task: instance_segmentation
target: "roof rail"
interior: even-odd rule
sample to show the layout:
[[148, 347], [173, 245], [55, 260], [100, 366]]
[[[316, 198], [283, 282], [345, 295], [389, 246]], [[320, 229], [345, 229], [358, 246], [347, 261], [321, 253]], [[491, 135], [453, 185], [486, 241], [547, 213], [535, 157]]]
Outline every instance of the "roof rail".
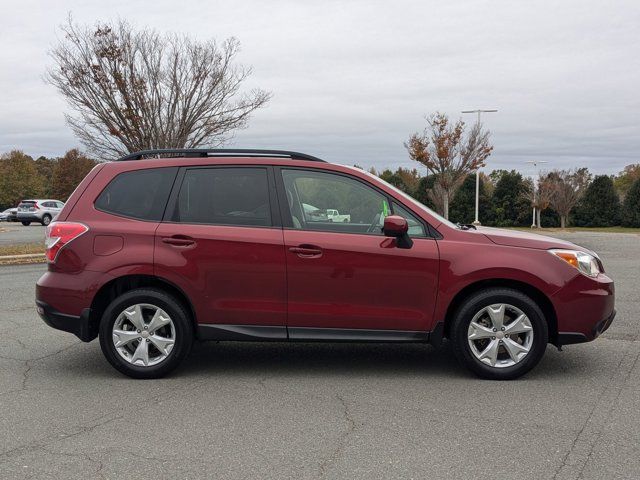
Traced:
[[122, 157], [116, 161], [140, 160], [146, 158], [163, 158], [163, 154], [171, 158], [176, 157], [194, 158], [192, 157], [223, 157], [238, 156], [261, 157], [274, 157], [289, 158], [295, 160], [305, 160], [322, 162], [326, 161], [313, 156], [297, 152], [281, 150], [241, 149], [155, 149], [136, 152]]

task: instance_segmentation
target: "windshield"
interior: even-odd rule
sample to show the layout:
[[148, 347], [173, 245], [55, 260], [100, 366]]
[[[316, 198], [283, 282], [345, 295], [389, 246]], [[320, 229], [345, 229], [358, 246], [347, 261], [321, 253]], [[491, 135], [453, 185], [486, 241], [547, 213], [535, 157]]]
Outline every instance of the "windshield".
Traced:
[[[366, 171], [362, 170], [363, 173], [382, 182], [400, 196], [404, 200], [408, 203], [426, 212], [440, 222], [443, 223], [452, 228], [458, 228], [458, 226], [437, 213], [404, 192], [380, 178]], [[436, 227], [439, 225], [434, 225], [432, 226]]]

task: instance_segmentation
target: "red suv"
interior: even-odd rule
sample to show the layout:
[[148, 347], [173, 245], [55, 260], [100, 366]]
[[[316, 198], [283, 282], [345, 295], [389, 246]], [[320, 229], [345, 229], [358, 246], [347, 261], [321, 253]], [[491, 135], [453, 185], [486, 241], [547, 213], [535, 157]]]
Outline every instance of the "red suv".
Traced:
[[73, 333], [87, 343], [99, 336], [104, 355], [117, 370], [136, 378], [158, 377], [172, 370], [187, 356], [194, 340], [372, 342], [428, 342], [435, 345], [448, 338], [458, 359], [479, 376], [495, 379], [513, 379], [532, 369], [541, 358], [548, 343], [560, 346], [592, 340], [608, 328], [614, 317], [614, 286], [596, 253], [564, 241], [526, 233], [453, 224], [380, 179], [360, 169], [331, 164], [305, 154], [283, 151], [239, 150], [162, 150], [141, 152], [95, 167], [75, 190], [56, 220], [47, 227], [48, 271], [37, 281], [36, 300], [38, 313], [52, 327]]

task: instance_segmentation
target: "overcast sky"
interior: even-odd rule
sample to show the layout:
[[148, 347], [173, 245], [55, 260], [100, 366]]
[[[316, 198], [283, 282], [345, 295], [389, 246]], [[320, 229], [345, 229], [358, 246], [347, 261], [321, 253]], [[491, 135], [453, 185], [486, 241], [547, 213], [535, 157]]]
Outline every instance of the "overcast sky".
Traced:
[[438, 1], [268, 1], [142, 0], [20, 1], [0, 0], [2, 15], [0, 62], [0, 152], [18, 148], [33, 156], [57, 156], [78, 143], [64, 121], [65, 104], [53, 88], [43, 82], [42, 75], [50, 62], [47, 53], [69, 11], [80, 24], [123, 17], [137, 26], [189, 34], [194, 37], [222, 39], [235, 35], [243, 45], [239, 60], [255, 69], [249, 83], [274, 93], [269, 105], [255, 113], [248, 128], [238, 133], [232, 146], [282, 148], [307, 152], [335, 162], [380, 168], [412, 165], [402, 144], [412, 132], [424, 129], [424, 115], [438, 110], [458, 118], [462, 109], [497, 108], [499, 112], [485, 115], [483, 124], [492, 131], [495, 149], [487, 168], [515, 168], [531, 174], [525, 160], [546, 160], [546, 168], [587, 166], [596, 173], [615, 173], [640, 158], [640, 1]]

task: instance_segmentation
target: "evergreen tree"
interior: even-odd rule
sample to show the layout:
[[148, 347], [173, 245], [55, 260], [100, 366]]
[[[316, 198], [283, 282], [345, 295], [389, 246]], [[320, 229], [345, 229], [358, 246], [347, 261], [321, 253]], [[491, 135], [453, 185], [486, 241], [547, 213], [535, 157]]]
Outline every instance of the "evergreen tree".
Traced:
[[547, 208], [542, 210], [540, 215], [541, 227], [546, 228], [551, 228], [560, 227], [560, 216], [556, 211], [551, 208]]
[[501, 171], [499, 175], [495, 176], [491, 174], [491, 178], [498, 178], [494, 191], [492, 200], [493, 218], [491, 224], [498, 226], [525, 226], [530, 225], [530, 204], [526, 197], [527, 187], [523, 179], [522, 175], [514, 170], [508, 171]]
[[435, 210], [435, 206], [434, 203], [428, 194], [428, 191], [434, 187], [435, 181], [435, 175], [428, 175], [427, 176], [421, 177], [416, 190], [412, 196], [424, 205], [433, 210]]
[[593, 181], [587, 188], [581, 200], [575, 210], [574, 217], [574, 222], [576, 226], [596, 227], [605, 227], [619, 225], [620, 219], [620, 202], [611, 177], [605, 175], [595, 176]]
[[[469, 224], [475, 220], [475, 199], [476, 183], [475, 174], [470, 174], [465, 180], [460, 188], [457, 192], [450, 207], [450, 221]], [[481, 176], [480, 180], [479, 203], [479, 219], [483, 224], [491, 221], [491, 199], [486, 191], [484, 179]]]
[[633, 182], [625, 197], [622, 218], [622, 225], [628, 227], [640, 227], [640, 178], [639, 178]]
[[379, 177], [383, 180], [406, 193], [411, 194], [408, 187], [405, 183], [402, 177], [396, 173], [392, 172], [390, 169], [386, 169], [380, 173]]

